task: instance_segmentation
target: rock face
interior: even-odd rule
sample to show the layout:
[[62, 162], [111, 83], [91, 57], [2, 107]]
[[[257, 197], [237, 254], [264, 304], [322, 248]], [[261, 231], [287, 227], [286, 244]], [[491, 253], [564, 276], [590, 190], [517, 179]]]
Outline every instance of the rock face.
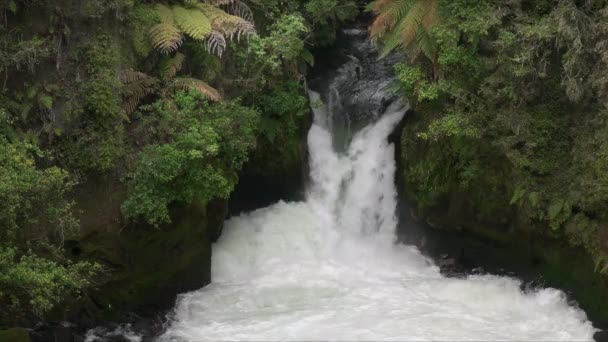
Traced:
[[76, 300], [63, 311], [54, 315], [57, 320], [77, 321], [86, 326], [100, 319], [119, 319], [132, 312], [149, 315], [172, 308], [177, 294], [202, 287], [210, 282], [211, 244], [220, 234], [227, 210], [227, 201], [215, 200], [205, 205], [194, 205], [173, 208], [173, 223], [157, 227], [127, 224], [121, 221], [120, 204], [124, 196], [124, 190], [119, 183], [112, 181], [98, 181], [97, 183], [83, 186], [75, 196], [81, 218], [81, 237], [67, 242], [66, 247], [74, 259], [92, 260], [102, 265], [104, 270], [98, 281], [98, 286], [83, 299]]

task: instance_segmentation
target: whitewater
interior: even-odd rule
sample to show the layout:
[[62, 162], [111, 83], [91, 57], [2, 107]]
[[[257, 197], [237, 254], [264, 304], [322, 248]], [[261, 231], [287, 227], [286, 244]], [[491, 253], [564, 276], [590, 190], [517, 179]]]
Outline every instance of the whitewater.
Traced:
[[591, 341], [595, 330], [583, 311], [569, 303], [563, 291], [548, 288], [523, 291], [519, 279], [484, 274], [451, 279], [441, 275], [438, 267], [415, 247], [396, 243], [397, 228], [394, 147], [387, 138], [405, 114], [406, 106], [397, 101], [352, 137], [346, 149], [338, 152], [333, 143], [332, 114], [322, 103], [319, 94], [311, 92], [311, 103], [315, 103], [313, 124], [308, 134], [310, 181], [305, 202], [283, 202], [226, 220], [222, 238], [213, 246], [212, 283], [200, 290], [180, 295], [165, 332], [158, 341], [214, 341], [255, 340], [259, 341], [372, 340], [402, 341], [429, 340], [468, 340]]

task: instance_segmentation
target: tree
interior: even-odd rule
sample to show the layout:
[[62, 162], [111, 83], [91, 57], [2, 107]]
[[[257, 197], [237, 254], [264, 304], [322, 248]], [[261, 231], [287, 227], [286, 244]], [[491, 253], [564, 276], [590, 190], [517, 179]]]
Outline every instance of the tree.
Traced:
[[[185, 34], [193, 39], [207, 42], [209, 52], [221, 56], [226, 47], [226, 37], [231, 40], [235, 37], [240, 40], [241, 36], [255, 34], [255, 28], [253, 22], [253, 15], [247, 6], [238, 0], [214, 0], [212, 4], [202, 3], [196, 0], [183, 0], [186, 6], [174, 5], [170, 7], [162, 4], [157, 4], [155, 8], [157, 14], [161, 21], [149, 29], [149, 36], [154, 47], [165, 54], [175, 51], [183, 44]], [[216, 7], [222, 4], [228, 10], [232, 11], [234, 15]]]
[[421, 54], [435, 64], [437, 59], [437, 47], [430, 31], [440, 21], [438, 8], [439, 4], [439, 0], [374, 0], [367, 8], [377, 14], [370, 28], [370, 36], [373, 41], [377, 41], [382, 40], [384, 44], [382, 52], [382, 57], [399, 47], [405, 49], [413, 61]]
[[123, 102], [123, 110], [125, 114], [130, 114], [135, 110], [142, 99], [149, 95], [156, 94], [164, 99], [177, 90], [195, 90], [211, 101], [219, 101], [221, 97], [218, 91], [205, 82], [199, 79], [190, 77], [175, 77], [181, 69], [185, 60], [185, 56], [178, 52], [172, 57], [168, 57], [163, 60], [160, 65], [160, 73], [159, 77], [150, 76], [142, 72], [136, 71], [129, 69], [123, 71], [120, 78], [124, 85]]

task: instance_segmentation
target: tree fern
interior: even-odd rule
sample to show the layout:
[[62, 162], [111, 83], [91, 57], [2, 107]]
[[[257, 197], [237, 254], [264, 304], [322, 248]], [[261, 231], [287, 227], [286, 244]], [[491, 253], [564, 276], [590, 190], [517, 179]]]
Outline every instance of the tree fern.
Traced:
[[173, 6], [172, 8], [175, 22], [179, 29], [186, 34], [196, 40], [204, 40], [212, 32], [211, 23], [208, 17], [203, 12], [196, 8], [189, 9], [179, 6]]
[[124, 86], [123, 91], [123, 103], [122, 108], [124, 113], [127, 114], [134, 112], [141, 100], [145, 97], [154, 93], [158, 90], [158, 79], [141, 72], [135, 71], [131, 69], [121, 71], [120, 78]]
[[240, 17], [246, 21], [252, 23], [254, 22], [253, 12], [251, 10], [244, 2], [237, 0], [233, 0], [231, 3], [224, 5], [224, 9], [229, 13], [236, 16]]
[[202, 11], [208, 15], [211, 20], [212, 26], [214, 30], [221, 33], [226, 37], [232, 39], [236, 36], [239, 40], [241, 36], [255, 33], [255, 28], [252, 22], [246, 20], [238, 16], [229, 14], [221, 9], [208, 4], [199, 4], [198, 7]]
[[157, 12], [162, 22], [153, 26], [150, 30], [150, 37], [152, 41], [152, 45], [163, 53], [168, 53], [177, 50], [183, 41], [183, 34], [176, 26], [172, 9], [164, 5], [159, 4], [156, 7]]
[[[226, 39], [239, 39], [244, 35], [255, 34], [255, 28], [253, 22], [253, 15], [249, 7], [239, 0], [210, 0], [207, 4], [197, 0], [181, 0], [186, 7], [178, 5], [170, 7], [160, 4], [155, 7], [161, 22], [151, 28], [149, 34], [153, 47], [166, 54], [173, 52], [179, 48], [183, 42], [185, 35], [200, 41], [206, 41], [209, 52], [221, 56], [227, 46]], [[216, 6], [222, 6], [228, 11], [235, 14], [231, 14]]]
[[165, 59], [161, 63], [159, 68], [160, 70], [160, 76], [162, 80], [166, 82], [172, 79], [176, 76], [177, 72], [181, 70], [182, 67], [185, 60], [185, 55], [178, 52], [174, 57]]
[[215, 54], [221, 58], [227, 46], [227, 43], [224, 35], [220, 32], [214, 30], [208, 38], [207, 41], [207, 49], [210, 54]]
[[384, 44], [382, 52], [383, 57], [395, 48], [400, 47], [408, 51], [414, 58], [421, 53], [430, 59], [434, 61], [436, 53], [436, 47], [429, 30], [438, 23], [439, 19], [438, 12], [438, 0], [376, 0], [367, 7], [378, 15], [370, 27], [370, 35], [373, 41], [382, 40]]

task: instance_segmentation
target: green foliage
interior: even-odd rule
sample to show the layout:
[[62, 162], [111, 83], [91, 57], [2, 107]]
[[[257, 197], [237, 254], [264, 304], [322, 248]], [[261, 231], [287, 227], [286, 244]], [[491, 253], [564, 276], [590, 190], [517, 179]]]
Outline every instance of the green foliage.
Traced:
[[605, 120], [602, 108], [606, 102], [604, 74], [608, 69], [603, 50], [607, 43], [606, 4], [595, 6], [564, 0], [552, 7], [542, 0], [521, 3], [461, 0], [457, 1], [438, 1], [440, 18], [430, 31], [437, 48], [437, 62], [421, 60], [395, 66], [399, 84], [419, 114], [417, 120], [405, 129], [402, 141], [406, 183], [410, 194], [423, 207], [440, 205], [461, 206], [463, 213], [473, 213], [476, 220], [503, 225], [508, 222], [537, 228], [537, 233], [565, 237], [573, 244], [583, 246], [601, 266], [608, 252], [608, 238], [602, 224], [606, 219], [608, 189], [604, 185], [606, 167]]
[[316, 24], [322, 24], [326, 25], [333, 22], [339, 23], [355, 17], [358, 13], [357, 5], [351, 1], [325, 0], [312, 0], [305, 4], [306, 11], [310, 14], [312, 22]]
[[[65, 171], [56, 167], [41, 169], [36, 166], [35, 158], [44, 158], [43, 152], [33, 144], [24, 141], [10, 142], [0, 136], [0, 224], [0, 305], [3, 309], [0, 313], [0, 320], [6, 322], [14, 322], [28, 312], [41, 316], [48, 312], [68, 296], [76, 294], [90, 285], [89, 278], [98, 271], [98, 267], [89, 263], [69, 264], [63, 265], [53, 260], [59, 257], [64, 240], [73, 237], [79, 224], [71, 212], [73, 204], [65, 199], [66, 193], [71, 190], [73, 182]], [[28, 249], [27, 253], [19, 252]]]
[[[141, 152], [134, 170], [128, 175], [128, 196], [122, 207], [124, 215], [129, 218], [144, 218], [148, 223], [156, 225], [170, 221], [169, 206], [174, 203], [188, 204], [197, 201], [205, 203], [216, 197], [227, 198], [237, 181], [237, 172], [247, 159], [248, 151], [255, 145], [255, 128], [259, 119], [259, 114], [234, 102], [227, 102], [209, 105], [199, 93], [192, 91], [188, 93], [180, 92], [175, 94], [171, 101], [159, 101], [143, 109], [142, 114], [147, 117], [146, 130], [155, 131], [169, 142], [149, 145]], [[170, 130], [160, 130], [167, 126]]]
[[84, 289], [91, 285], [89, 279], [100, 270], [97, 265], [85, 262], [73, 264], [68, 262], [64, 265], [48, 259], [37, 256], [29, 252], [21, 256], [15, 248], [0, 246], [0, 300], [3, 310], [0, 314], [0, 319], [7, 321], [13, 321], [27, 311], [41, 317], [63, 301], [67, 296], [77, 295]]
[[2, 69], [5, 74], [11, 68], [18, 70], [25, 70], [33, 72], [36, 66], [40, 64], [44, 59], [49, 57], [52, 51], [48, 41], [43, 38], [35, 36], [28, 40], [24, 40], [12, 41], [10, 36], [2, 34], [0, 37], [0, 42], [2, 42], [4, 47], [0, 52], [0, 69]]
[[[12, 143], [0, 136], [0, 201], [2, 205], [0, 209], [0, 238], [4, 241], [22, 241], [26, 239], [48, 239], [62, 243], [64, 238], [74, 232], [77, 223], [71, 212], [72, 204], [64, 199], [65, 194], [71, 189], [73, 183], [67, 173], [62, 169], [55, 167], [40, 169], [36, 167], [34, 158], [44, 157], [42, 151], [33, 144], [25, 142], [16, 142]], [[39, 230], [40, 225], [49, 227], [46, 229]]]
[[436, 25], [439, 20], [438, 10], [439, 4], [439, 0], [377, 0], [372, 2], [368, 5], [368, 9], [372, 10], [377, 15], [370, 27], [370, 35], [373, 41], [382, 40], [384, 44], [383, 49], [383, 55], [387, 54], [398, 47], [404, 49], [409, 53], [411, 58], [414, 59], [421, 53], [434, 63], [437, 51], [436, 45], [430, 31]]
[[304, 6], [304, 12], [307, 16], [307, 19], [313, 28], [313, 38], [319, 46], [329, 45], [335, 41], [335, 32], [344, 22], [354, 19], [359, 13], [359, 9], [355, 1], [343, 0], [309, 0]]
[[293, 61], [301, 55], [304, 49], [304, 43], [303, 36], [310, 31], [305, 23], [304, 18], [298, 15], [284, 15], [277, 20], [270, 28], [269, 34], [265, 37], [255, 37], [250, 40], [249, 45], [250, 53], [257, 58], [256, 64], [260, 65], [260, 70], [269, 69], [272, 71], [277, 70], [281, 65], [281, 61]]
[[262, 95], [258, 103], [259, 111], [264, 114], [261, 124], [261, 132], [271, 143], [275, 143], [275, 138], [279, 135], [284, 135], [289, 137], [285, 140], [295, 140], [298, 132], [300, 120], [308, 111], [308, 102], [307, 98], [303, 96], [303, 90], [297, 82], [291, 81], [283, 85], [277, 86], [269, 93]]
[[101, 35], [96, 39], [94, 43], [84, 48], [83, 52], [86, 63], [86, 70], [90, 77], [84, 85], [85, 109], [93, 116], [92, 120], [96, 123], [103, 125], [107, 122], [111, 122], [120, 114], [120, 108], [119, 93], [121, 84], [118, 78], [117, 69], [119, 62], [118, 48], [109, 36]]
[[[236, 12], [234, 16], [215, 6], [197, 1], [188, 1], [185, 7], [178, 5], [169, 6], [162, 4], [156, 4], [155, 9], [159, 22], [153, 25], [153, 20], [147, 20], [143, 23], [151, 26], [147, 32], [153, 47], [166, 54], [176, 51], [184, 42], [184, 35], [198, 41], [207, 41], [209, 52], [216, 52], [220, 57], [225, 47], [226, 38], [231, 39], [235, 36], [239, 38], [245, 35], [251, 35], [255, 33], [249, 8], [242, 4], [240, 8], [232, 7]], [[139, 34], [137, 42], [141, 41], [142, 34]], [[217, 49], [220, 43], [221, 48]]]

